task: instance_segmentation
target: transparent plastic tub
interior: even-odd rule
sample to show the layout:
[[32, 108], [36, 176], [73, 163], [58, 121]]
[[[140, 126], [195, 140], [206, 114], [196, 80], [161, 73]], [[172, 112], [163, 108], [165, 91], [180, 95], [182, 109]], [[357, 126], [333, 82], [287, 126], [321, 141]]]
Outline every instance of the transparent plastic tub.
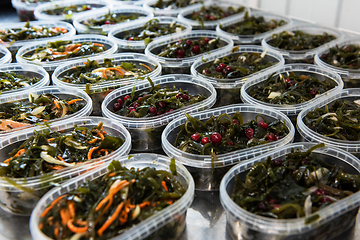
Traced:
[[[128, 154], [131, 148], [131, 137], [129, 133], [122, 124], [117, 121], [99, 117], [80, 117], [61, 121], [54, 122], [49, 126], [56, 131], [62, 131], [71, 130], [76, 126], [84, 126], [90, 128], [97, 126], [101, 122], [103, 122], [103, 126], [108, 135], [120, 137], [125, 140], [124, 144], [118, 149], [104, 157], [90, 160], [90, 161], [75, 165], [74, 167], [67, 167], [44, 175], [25, 178], [8, 178], [0, 177], [0, 207], [10, 213], [20, 215], [30, 215], [36, 204], [43, 195], [53, 187], [69, 179], [77, 176], [89, 170], [97, 167], [103, 163], [109, 163], [116, 157]], [[17, 148], [20, 144], [33, 135], [34, 130], [41, 132], [49, 128], [45, 125], [25, 129], [11, 134], [6, 137], [0, 139], [0, 154], [2, 163], [8, 157], [8, 153], [15, 148]]]
[[[192, 20], [190, 15], [194, 12], [201, 10], [202, 7], [208, 8], [209, 7], [218, 7], [222, 9], [222, 10], [226, 10], [228, 7], [232, 7], [235, 9], [242, 7], [242, 5], [238, 5], [234, 3], [218, 1], [214, 1], [210, 0], [211, 1], [206, 1], [205, 0], [203, 4], [198, 4], [188, 7], [187, 8], [180, 11], [178, 15], [178, 18], [183, 21], [190, 24], [194, 30], [201, 30], [199, 29], [208, 30], [215, 30], [217, 25], [219, 24], [220, 20], [206, 21], [201, 22], [196, 20]], [[238, 19], [243, 17], [246, 11], [251, 11], [246, 7], [244, 5], [245, 9], [241, 12], [221, 19], [223, 21], [227, 19], [234, 18]]]
[[[80, 16], [87, 15], [91, 15], [95, 13], [93, 12], [97, 10], [104, 9], [102, 10], [110, 9], [111, 6], [108, 0], [60, 0], [62, 1], [57, 0], [57, 1], [46, 3], [39, 5], [35, 8], [34, 15], [37, 20], [58, 21], [67, 21], [72, 22], [73, 19]], [[81, 12], [77, 12], [67, 15], [50, 15], [46, 13], [45, 12], [45, 11], [50, 10], [52, 10], [60, 8], [64, 8], [71, 5], [90, 5], [96, 8], [94, 9]]]
[[[52, 122], [65, 120], [65, 119], [81, 117], [90, 115], [92, 111], [92, 101], [90, 97], [83, 91], [73, 88], [71, 89], [63, 87], [51, 86], [44, 86], [42, 87], [31, 88], [26, 91], [20, 91], [15, 93], [9, 94], [0, 95], [0, 106], [3, 104], [20, 101], [28, 101], [30, 94], [34, 95], [38, 95], [48, 93], [50, 93], [62, 99], [68, 98], [77, 99], [82, 99], [87, 103], [82, 109], [75, 113], [59, 118], [47, 121], [50, 125]], [[4, 137], [9, 135], [16, 131], [19, 131], [23, 129], [35, 126], [33, 123], [32, 125], [16, 128], [9, 130], [4, 131], [0, 131], [0, 137]]]
[[12, 58], [11, 52], [5, 47], [0, 45], [0, 64], [4, 64], [9, 63], [11, 62]]
[[[85, 91], [89, 94], [92, 99], [93, 103], [93, 110], [92, 115], [101, 116], [101, 105], [103, 101], [107, 94], [117, 88], [131, 84], [132, 84], [142, 79], [137, 79], [136, 77], [121, 79], [114, 81], [103, 82], [96, 84], [76, 84], [68, 83], [61, 81], [61, 78], [74, 72], [77, 66], [83, 66], [86, 61], [82, 59], [73, 62], [64, 64], [59, 66], [53, 73], [52, 78], [54, 85], [65, 87], [74, 88], [80, 89]], [[153, 78], [159, 76], [161, 73], [161, 66], [157, 60], [148, 57], [143, 54], [135, 53], [121, 53], [106, 56], [105, 57], [101, 56], [91, 59], [97, 61], [100, 65], [104, 63], [104, 58], [112, 59], [116, 63], [121, 64], [121, 62], [131, 62], [136, 64], [140, 68], [140, 63], [146, 64], [148, 66], [154, 71], [141, 77], [148, 77]]]
[[[119, 26], [111, 29], [108, 35], [109, 38], [114, 40], [118, 45], [118, 52], [130, 52], [128, 51], [135, 52], [144, 53], [146, 46], [144, 40], [138, 41], [130, 41], [121, 38], [129, 31], [140, 30], [149, 20], [145, 19], [138, 22], [129, 24], [125, 26]], [[165, 25], [169, 25], [173, 23], [173, 22], [182, 26], [185, 28], [185, 29], [179, 33], [191, 32], [191, 25], [190, 25], [172, 17], [157, 17], [152, 19], [158, 19], [161, 26]], [[168, 36], [173, 36], [178, 33], [174, 33], [172, 34], [160, 36], [154, 39], [158, 40]]]
[[[295, 25], [284, 28], [275, 31], [264, 36], [262, 42], [262, 46], [271, 50], [279, 52], [283, 55], [286, 63], [313, 63], [313, 59], [317, 52], [319, 52], [326, 48], [331, 44], [341, 40], [343, 37], [343, 33], [333, 28], [326, 27], [317, 25], [305, 24], [301, 24]], [[278, 34], [284, 31], [291, 31], [289, 32], [303, 31], [304, 33], [315, 34], [322, 34], [325, 32], [329, 34], [333, 35], [338, 38], [334, 40], [324, 44], [316, 48], [312, 49], [296, 51], [290, 50], [285, 50], [278, 48], [272, 46], [267, 43], [272, 37], [273, 34]]]
[[160, 88], [166, 86], [171, 88], [174, 86], [183, 90], [188, 90], [190, 95], [201, 94], [208, 98], [200, 102], [174, 110], [168, 113], [147, 118], [132, 118], [118, 115], [112, 112], [112, 107], [118, 98], [123, 96], [128, 95], [132, 92], [133, 87], [135, 87], [135, 96], [145, 91], [149, 91], [152, 85], [147, 81], [140, 82], [134, 85], [131, 85], [120, 88], [110, 93], [104, 100], [102, 104], [102, 110], [103, 116], [119, 121], [127, 128], [132, 136], [132, 151], [137, 152], [151, 152], [161, 150], [161, 134], [168, 123], [182, 116], [185, 112], [189, 113], [193, 113], [207, 109], [212, 107], [216, 100], [216, 93], [214, 87], [209, 83], [198, 79], [192, 76], [188, 75], [174, 74], [176, 75], [166, 75], [151, 79], [155, 85], [159, 84]]
[[[233, 41], [230, 37], [217, 34], [215, 31], [198, 30], [187, 33], [178, 34], [175, 36], [170, 36], [157, 40], [155, 40], [146, 46], [145, 54], [150, 57], [157, 59], [162, 65], [163, 69], [163, 74], [170, 73], [186, 74], [190, 73], [190, 67], [193, 63], [193, 62], [214, 52], [221, 51], [221, 50], [226, 51], [232, 49], [233, 45]], [[178, 41], [182, 39], [199, 39], [203, 37], [208, 37], [210, 40], [218, 38], [226, 45], [223, 47], [191, 57], [181, 58], [168, 58], [157, 56], [158, 52], [165, 47]]]
[[[175, 179], [181, 182], [186, 189], [186, 191], [182, 197], [171, 205], [165, 208], [119, 235], [110, 239], [114, 240], [165, 239], [174, 240], [179, 238], [185, 227], [186, 223], [185, 221], [187, 210], [190, 206], [194, 198], [194, 182], [190, 174], [185, 167], [177, 163], [176, 165], [177, 175]], [[30, 218], [30, 230], [33, 238], [39, 240], [48, 240], [50, 239], [39, 230], [40, 216], [46, 207], [54, 200], [60, 196], [78, 187], [87, 180], [92, 180], [104, 176], [108, 171], [108, 164], [104, 164], [98, 168], [79, 177], [70, 180], [66, 182], [59, 187], [53, 189], [46, 194], [37, 204]], [[170, 158], [161, 155], [145, 153], [133, 154], [130, 158], [126, 156], [113, 158], [120, 162], [122, 166], [129, 168], [141, 169], [147, 167], [155, 168], [157, 170], [171, 171], [169, 167], [170, 163]]]
[[16, 10], [20, 21], [31, 21], [36, 20], [34, 15], [34, 11], [37, 6], [44, 3], [52, 1], [50, 0], [43, 0], [39, 1], [36, 3], [30, 3], [25, 1], [27, 0], [11, 0], [12, 5]]
[[49, 74], [42, 67], [35, 65], [31, 64], [11, 63], [10, 64], [6, 64], [0, 65], [0, 71], [5, 72], [12, 72], [16, 74], [22, 75], [25, 77], [36, 77], [41, 79], [36, 83], [34, 85], [8, 91], [3, 91], [0, 95], [0, 97], [15, 94], [29, 90], [30, 91], [35, 91], [35, 89], [45, 86], [49, 85], [50, 80], [49, 79]]
[[45, 47], [48, 41], [45, 41], [33, 44], [29, 44], [22, 47], [17, 51], [16, 58], [17, 62], [21, 63], [25, 63], [36, 64], [41, 66], [47, 71], [52, 73], [58, 66], [65, 62], [71, 62], [80, 59], [84, 60], [88, 58], [89, 59], [93, 59], [94, 57], [101, 56], [105, 57], [116, 52], [117, 50], [117, 44], [112, 40], [107, 37], [99, 35], [91, 34], [86, 34], [82, 35], [77, 35], [60, 40], [72, 40], [72, 43], [91, 42], [96, 43], [103, 44], [107, 50], [103, 52], [91, 55], [77, 57], [48, 62], [37, 62], [24, 59], [23, 56], [26, 54], [30, 54], [34, 52], [36, 48], [41, 47]]
[[112, 6], [119, 6], [130, 5], [141, 6], [147, 1], [145, 0], [109, 0], [110, 4], [112, 4]]
[[113, 25], [109, 24], [100, 26], [88, 26], [83, 23], [91, 19], [101, 19], [105, 15], [109, 13], [109, 9], [104, 9], [96, 11], [91, 14], [83, 15], [76, 17], [73, 22], [74, 26], [78, 33], [84, 33], [89, 34], [87, 33], [98, 34], [106, 34], [114, 28], [131, 24], [139, 23], [141, 21], [148, 21], [153, 18], [153, 13], [150, 11], [144, 9], [143, 7], [130, 5], [121, 5], [110, 8], [110, 13], [118, 15], [128, 15], [139, 14], [139, 18], [134, 20], [118, 23]]
[[320, 59], [325, 54], [329, 53], [330, 48], [336, 47], [337, 45], [340, 49], [341, 48], [347, 45], [356, 45], [360, 46], [360, 40], [355, 38], [350, 38], [352, 39], [344, 39], [344, 40], [327, 45], [327, 47], [318, 52], [315, 56], [315, 64], [319, 65], [320, 66], [336, 72], [341, 76], [344, 82], [345, 86], [345, 88], [355, 88], [359, 87], [360, 79], [360, 69], [351, 69], [336, 67], [329, 64]]
[[297, 116], [301, 111], [312, 103], [328, 97], [333, 94], [340, 92], [343, 88], [343, 82], [340, 76], [336, 73], [323, 68], [319, 67], [315, 65], [307, 64], [286, 64], [282, 67], [278, 68], [273, 71], [276, 72], [274, 76], [281, 74], [285, 74], [288, 72], [294, 72], [297, 74], [311, 75], [319, 79], [320, 81], [329, 78], [336, 82], [337, 86], [334, 88], [306, 102], [292, 105], [271, 104], [256, 99], [252, 97], [248, 94], [247, 90], [266, 81], [269, 76], [274, 73], [272, 71], [263, 74], [252, 81], [247, 81], [241, 89], [241, 99], [246, 103], [253, 104], [271, 109], [274, 109], [284, 113], [288, 116], [295, 122]]
[[297, 129], [304, 140], [314, 142], [324, 143], [328, 146], [337, 147], [354, 154], [360, 156], [359, 151], [360, 153], [360, 141], [355, 141], [341, 140], [334, 138], [324, 136], [314, 131], [305, 125], [303, 121], [304, 117], [311, 111], [315, 110], [317, 108], [323, 108], [327, 105], [332, 106], [334, 101], [341, 99], [341, 100], [345, 100], [352, 101], [360, 99], [360, 88], [352, 88], [350, 89], [344, 89], [327, 97], [317, 101], [303, 109], [299, 114], [297, 118]]
[[[144, 8], [153, 12], [155, 16], [166, 16], [177, 17], [181, 10], [187, 9], [191, 7], [196, 5], [200, 5], [202, 3], [197, 3], [191, 4], [185, 7], [181, 8], [173, 8], [169, 7], [162, 9], [155, 7], [155, 6], [158, 1], [159, 0], [147, 0], [143, 5]], [[170, 0], [162, 0], [165, 2], [172, 1]]]
[[193, 117], [202, 121], [206, 121], [211, 116], [218, 116], [221, 114], [226, 113], [231, 116], [238, 111], [242, 114], [244, 122], [254, 119], [259, 114], [265, 117], [269, 121], [280, 120], [285, 122], [289, 131], [288, 135], [281, 139], [273, 142], [223, 154], [217, 155], [217, 160], [212, 160], [212, 155], [200, 155], [188, 153], [180, 150], [173, 145], [180, 130], [180, 126], [184, 124], [187, 119], [185, 115], [174, 120], [167, 125], [162, 134], [162, 147], [165, 153], [170, 157], [174, 157], [175, 160], [185, 165], [194, 178], [195, 184], [195, 188], [198, 190], [206, 191], [219, 189], [221, 179], [228, 170], [234, 165], [242, 161], [248, 160], [271, 150], [289, 143], [293, 141], [295, 132], [295, 129], [289, 118], [283, 113], [270, 109], [259, 106], [247, 104], [235, 104], [203, 111], [195, 114], [189, 114]]
[[292, 25], [292, 19], [286, 16], [284, 16], [267, 12], [257, 11], [253, 11], [249, 13], [249, 17], [253, 16], [257, 18], [262, 17], [267, 21], [274, 20], [279, 21], [283, 20], [287, 22], [287, 24], [278, 27], [263, 33], [256, 34], [252, 35], [237, 35], [229, 33], [221, 28], [227, 27], [232, 25], [236, 25], [241, 26], [239, 23], [244, 20], [244, 15], [240, 18], [237, 16], [231, 16], [225, 19], [221, 19], [216, 27], [216, 31], [223, 34], [226, 34], [232, 37], [234, 44], [249, 44], [247, 45], [256, 44], [261, 44], [261, 40], [267, 35], [271, 34], [275, 31], [280, 31], [283, 29]]
[[[284, 66], [284, 59], [280, 53], [264, 50], [264, 48], [260, 46], [246, 45], [241, 46], [236, 46], [231, 50], [221, 51], [215, 52], [202, 58], [197, 60], [192, 64], [191, 69], [191, 74], [196, 77], [211, 82], [215, 88], [217, 92], [217, 98], [216, 107], [223, 106], [231, 104], [239, 103], [241, 102], [240, 93], [241, 88], [245, 82], [250, 81], [257, 79], [259, 75], [269, 71], [274, 71], [278, 68]], [[276, 63], [276, 64], [267, 68], [252, 74], [246, 76], [241, 78], [226, 79], [222, 79], [210, 77], [205, 75], [198, 71], [199, 68], [201, 68], [207, 64], [211, 63], [226, 56], [230, 56], [244, 53], [257, 53], [264, 54], [264, 58], [265, 58], [272, 62]]]
[[[30, 21], [30, 27], [33, 26], [39, 26], [49, 28], [55, 28], [55, 27], [68, 29], [67, 33], [56, 36], [44, 38], [40, 38], [27, 40], [19, 40], [14, 42], [10, 44], [10, 42], [4, 42], [0, 43], [2, 45], [8, 48], [9, 50], [12, 54], [14, 61], [17, 50], [26, 44], [31, 44], [42, 41], [54, 41], [74, 36], [76, 33], [76, 31], [72, 24], [66, 22], [60, 21], [51, 22], [47, 21]], [[20, 29], [24, 27], [25, 23], [23, 22], [15, 22], [13, 23], [4, 23], [0, 24], [0, 30], [7, 29]]]
[[[335, 237], [347, 230], [355, 223], [360, 203], [360, 192], [357, 192], [347, 197], [321, 209], [311, 216], [318, 214], [319, 218], [307, 224], [305, 223], [306, 219], [305, 217], [294, 219], [278, 219], [263, 217], [249, 212], [237, 205], [229, 196], [233, 189], [235, 177], [238, 174], [239, 179], [243, 179], [248, 171], [255, 163], [266, 161], [267, 157], [278, 158], [290, 153], [292, 148], [299, 149], [304, 152], [316, 144], [310, 143], [295, 143], [282, 147], [246, 162], [236, 165], [226, 174], [221, 182], [220, 189], [220, 201], [226, 212], [227, 226], [226, 225], [227, 232], [232, 239], [236, 239], [289, 240], [313, 240], [340, 239]], [[327, 146], [313, 151], [319, 158], [326, 162], [344, 167], [344, 170], [350, 173], [355, 174], [360, 172], [360, 160], [347, 152], [337, 148]]]

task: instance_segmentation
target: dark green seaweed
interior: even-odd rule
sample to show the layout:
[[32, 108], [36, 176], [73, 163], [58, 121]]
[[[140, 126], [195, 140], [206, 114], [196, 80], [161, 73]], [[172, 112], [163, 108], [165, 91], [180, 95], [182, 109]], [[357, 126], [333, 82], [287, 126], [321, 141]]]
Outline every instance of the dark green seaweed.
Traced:
[[327, 50], [327, 52], [321, 55], [320, 59], [329, 64], [336, 67], [350, 69], [360, 69], [360, 61], [359, 57], [360, 47], [359, 45], [352, 44], [348, 44], [341, 47], [337, 45]]

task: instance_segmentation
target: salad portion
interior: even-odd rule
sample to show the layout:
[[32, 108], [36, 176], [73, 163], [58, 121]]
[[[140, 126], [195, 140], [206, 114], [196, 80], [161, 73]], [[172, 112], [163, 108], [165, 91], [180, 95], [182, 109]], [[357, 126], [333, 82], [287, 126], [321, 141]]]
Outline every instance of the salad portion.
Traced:
[[217, 6], [213, 6], [209, 5], [211, 6], [203, 6], [197, 11], [192, 12], [190, 15], [184, 16], [187, 18], [198, 21], [202, 22], [207, 21], [212, 21], [219, 20], [232, 15], [243, 12], [245, 11], [245, 7], [241, 6], [240, 7], [236, 7], [230, 6], [225, 9], [221, 7]]
[[16, 72], [10, 72], [0, 71], [0, 93], [8, 91], [13, 90], [19, 89], [31, 86], [35, 84], [41, 80], [40, 78], [35, 76], [31, 77], [24, 77], [26, 76], [19, 74], [14, 73]]
[[320, 56], [320, 59], [326, 63], [336, 67], [350, 69], [360, 69], [359, 54], [360, 50], [360, 46], [355, 44], [347, 44], [341, 47], [337, 45], [335, 47], [331, 47], [328, 51]]
[[106, 14], [102, 16], [97, 18], [93, 18], [83, 21], [82, 24], [83, 24], [90, 27], [97, 27], [105, 25], [113, 25], [119, 23], [126, 22], [138, 19], [145, 16], [138, 13], [128, 13], [120, 14], [114, 13], [109, 10], [110, 11]]

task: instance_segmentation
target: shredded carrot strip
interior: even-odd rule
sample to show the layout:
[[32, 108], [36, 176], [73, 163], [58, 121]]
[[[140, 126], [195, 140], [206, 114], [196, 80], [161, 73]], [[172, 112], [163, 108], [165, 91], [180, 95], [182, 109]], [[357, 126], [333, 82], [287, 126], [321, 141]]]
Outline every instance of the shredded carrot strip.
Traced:
[[161, 181], [163, 182], [161, 183], [166, 192], [168, 192], [168, 189], [165, 181]]
[[10, 161], [13, 157], [17, 157], [23, 155], [25, 153], [25, 149], [20, 149], [14, 156], [5, 160], [4, 163], [6, 163]]
[[105, 156], [108, 155], [108, 150], [104, 149], [102, 149], [98, 151], [98, 152], [102, 153], [100, 152], [105, 152]]
[[69, 105], [77, 102], [77, 101], [81, 101], [84, 99], [75, 99], [71, 100], [67, 102]]
[[174, 202], [171, 200], [167, 201], [168, 204], [170, 205]]
[[138, 64], [146, 68], [150, 71], [152, 71], [152, 69], [148, 66], [142, 63]]
[[7, 162], [11, 161], [12, 157], [9, 158], [5, 160], [4, 159], [4, 163], [9, 163]]
[[52, 55], [65, 55], [68, 53], [66, 52], [53, 52]]
[[103, 232], [110, 226], [112, 222], [116, 219], [120, 212], [124, 204], [124, 202], [121, 202], [117, 207], [113, 215], [109, 218], [107, 220], [104, 224], [97, 232], [99, 236], [102, 236]]
[[71, 219], [67, 221], [67, 226], [69, 229], [70, 230], [75, 233], [82, 233], [87, 231], [88, 227], [88, 225], [84, 226], [85, 227], [80, 227], [74, 226], [72, 222], [73, 220]]
[[45, 224], [41, 223], [39, 225], [39, 229], [42, 230], [44, 225]]
[[60, 170], [64, 168], [64, 166], [56, 165], [58, 166], [52, 166], [48, 168], [50, 168], [54, 170]]
[[97, 132], [97, 133], [102, 140], [104, 140], [104, 135], [98, 131]]
[[93, 43], [93, 45], [102, 47], [103, 46], [105, 45], [98, 43]]
[[107, 196], [103, 199], [102, 199], [95, 209], [95, 211], [101, 210], [99, 209], [109, 200], [109, 196]]
[[67, 209], [62, 209], [61, 211], [60, 209], [60, 214], [62, 222], [61, 220], [61, 222], [63, 226], [67, 226], [66, 225], [68, 221], [69, 220], [70, 220], [69, 210]]
[[88, 158], [89, 161], [91, 158], [91, 156], [94, 151], [95, 150], [99, 147], [94, 147], [90, 149], [87, 156]]
[[57, 109], [58, 107], [60, 109], [61, 108], [56, 99], [53, 100], [55, 101], [53, 101]]
[[104, 78], [107, 79], [106, 70], [107, 69], [105, 69], [101, 71]]
[[45, 122], [49, 120], [44, 119], [41, 121]]
[[109, 177], [112, 177], [116, 175], [116, 173], [114, 172], [112, 173], [111, 174], [110, 172]]
[[149, 201], [146, 201], [140, 204], [139, 205], [140, 208], [145, 208], [143, 207], [150, 206], [151, 205]]
[[65, 160], [59, 155], [58, 154], [57, 158], [62, 161], [65, 162]]
[[107, 134], [107, 133], [104, 129], [103, 125], [102, 124], [101, 129], [103, 133], [103, 134]]
[[119, 218], [120, 222], [120, 225], [122, 225], [126, 223], [128, 218], [128, 214], [124, 211], [123, 211], [120, 216]]
[[98, 139], [99, 138], [95, 138], [92, 140], [88, 141], [89, 144], [95, 143]]
[[57, 225], [54, 230], [54, 235], [57, 240], [59, 236], [59, 228]]
[[108, 70], [113, 70], [118, 72], [122, 75], [126, 74], [121, 70], [117, 68], [111, 67], [110, 68], [106, 68], [105, 71], [106, 72]]
[[82, 225], [87, 225], [87, 221], [83, 221], [78, 219], [77, 221], [76, 219], [76, 223]]
[[54, 138], [50, 138], [46, 140], [49, 142], [50, 142], [56, 139]]
[[41, 215], [41, 217], [45, 217], [48, 212], [54, 207], [56, 203], [62, 199], [64, 197], [68, 195], [63, 195], [59, 197], [52, 202], [50, 206], [45, 209]]
[[69, 205], [69, 213], [71, 218], [75, 218], [75, 203], [73, 202], [72, 201]]

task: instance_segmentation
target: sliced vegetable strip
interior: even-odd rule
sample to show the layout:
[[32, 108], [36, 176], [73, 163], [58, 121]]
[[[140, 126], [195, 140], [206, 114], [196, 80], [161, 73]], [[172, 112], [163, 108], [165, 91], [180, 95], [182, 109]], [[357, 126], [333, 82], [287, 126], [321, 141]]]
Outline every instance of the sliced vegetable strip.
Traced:
[[24, 77], [26, 76], [19, 74], [14, 73], [16, 72], [10, 72], [0, 71], [0, 93], [6, 91], [14, 90], [32, 86], [41, 80], [40, 78], [35, 76], [31, 77]]
[[130, 13], [120, 14], [114, 13], [109, 10], [110, 11], [106, 14], [100, 17], [86, 20], [83, 22], [81, 23], [83, 24], [90, 27], [94, 27], [106, 25], [111, 25], [124, 22], [127, 22], [138, 19], [143, 16], [138, 13]]
[[44, 13], [48, 15], [59, 15], [72, 16], [73, 13], [78, 13], [95, 9], [103, 7], [105, 5], [95, 4], [85, 4], [83, 5], [79, 4], [77, 5], [71, 5], [64, 7], [58, 7], [51, 9], [45, 10], [41, 13]]

